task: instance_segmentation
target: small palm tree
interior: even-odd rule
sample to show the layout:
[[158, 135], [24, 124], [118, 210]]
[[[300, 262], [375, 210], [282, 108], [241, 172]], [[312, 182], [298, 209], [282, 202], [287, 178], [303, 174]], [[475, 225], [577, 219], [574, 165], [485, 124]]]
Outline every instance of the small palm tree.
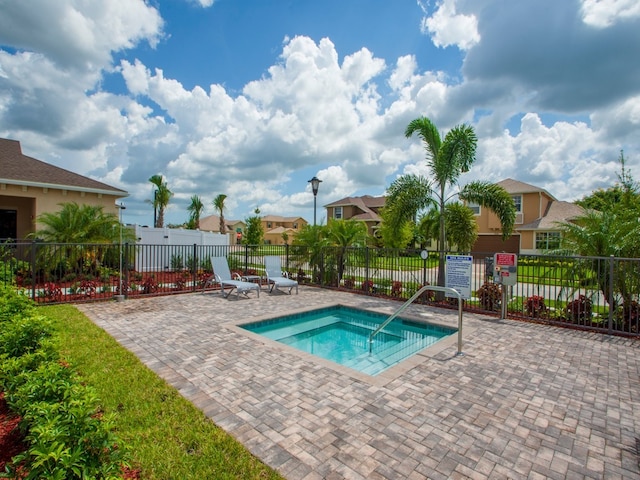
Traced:
[[216, 210], [219, 214], [220, 221], [219, 226], [219, 230], [221, 234], [226, 234], [226, 226], [224, 217], [225, 201], [228, 195], [222, 194], [218, 194], [213, 201], [213, 205]]
[[120, 232], [118, 215], [110, 213], [104, 213], [103, 206], [88, 205], [84, 204], [80, 205], [74, 202], [58, 204], [62, 207], [58, 212], [49, 212], [41, 214], [36, 221], [44, 226], [31, 235], [48, 242], [67, 243], [114, 243], [119, 241]]
[[204, 209], [204, 205], [202, 201], [198, 195], [193, 195], [191, 198], [191, 202], [187, 209], [190, 214], [190, 218], [188, 224], [190, 228], [198, 230], [200, 227], [200, 218], [202, 213]]
[[163, 175], [157, 174], [149, 178], [149, 181], [156, 186], [156, 190], [154, 192], [154, 197], [151, 202], [153, 205], [155, 211], [157, 210], [158, 214], [156, 219], [155, 228], [163, 228], [164, 224], [164, 213], [174, 193], [169, 190], [166, 182], [163, 179]]
[[368, 234], [366, 223], [356, 220], [349, 219], [331, 220], [327, 226], [327, 232], [326, 237], [330, 245], [339, 247], [337, 259], [338, 277], [338, 282], [342, 280], [347, 261], [347, 249], [350, 247], [361, 247], [366, 246], [370, 238]]

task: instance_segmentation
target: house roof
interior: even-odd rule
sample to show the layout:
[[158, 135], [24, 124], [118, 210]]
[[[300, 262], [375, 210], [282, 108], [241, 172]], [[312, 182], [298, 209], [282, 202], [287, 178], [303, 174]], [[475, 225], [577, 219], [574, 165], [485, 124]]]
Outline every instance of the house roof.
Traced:
[[[200, 230], [205, 231], [218, 232], [220, 231], [219, 227], [220, 217], [217, 215], [209, 215], [200, 219]], [[231, 220], [225, 219], [225, 223], [227, 230], [231, 232], [235, 232], [235, 226], [240, 223], [244, 225], [244, 222], [237, 220]]]
[[352, 219], [364, 221], [374, 221], [379, 222], [381, 219], [378, 213], [374, 209], [382, 208], [385, 204], [386, 198], [385, 196], [377, 197], [367, 195], [359, 197], [347, 197], [332, 203], [325, 205], [325, 208], [329, 207], [346, 206], [356, 206], [363, 212], [350, 217]]
[[516, 228], [518, 231], [523, 230], [559, 230], [559, 223], [567, 222], [584, 213], [584, 209], [578, 205], [570, 202], [553, 200], [555, 201], [550, 202], [543, 216], [540, 218], [534, 221]]
[[261, 221], [287, 222], [294, 222], [302, 220], [304, 221], [305, 220], [301, 217], [286, 217], [274, 215], [268, 215], [261, 217]]
[[534, 193], [540, 192], [544, 193], [548, 196], [553, 200], [556, 200], [554, 196], [544, 189], [536, 186], [519, 181], [509, 178], [508, 178], [496, 183], [500, 186], [504, 188], [507, 192], [511, 194]]
[[22, 154], [20, 141], [0, 138], [0, 183], [16, 185], [32, 186], [98, 193], [113, 195], [120, 197], [128, 196], [128, 192], [64, 169]]

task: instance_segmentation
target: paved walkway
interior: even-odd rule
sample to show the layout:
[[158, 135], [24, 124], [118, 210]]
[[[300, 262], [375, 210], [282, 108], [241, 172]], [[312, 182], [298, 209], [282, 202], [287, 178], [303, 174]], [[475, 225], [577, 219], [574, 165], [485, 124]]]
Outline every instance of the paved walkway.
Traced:
[[[569, 478], [640, 479], [640, 343], [636, 340], [465, 314], [463, 356], [456, 356], [456, 340], [433, 347], [377, 377], [363, 376], [242, 331], [235, 324], [336, 303], [392, 312], [400, 303], [308, 287], [295, 296], [261, 294], [260, 298], [222, 299], [218, 293], [192, 294], [82, 305], [78, 307], [258, 457], [290, 479], [508, 479]], [[408, 314], [457, 327], [457, 312], [412, 305]]]

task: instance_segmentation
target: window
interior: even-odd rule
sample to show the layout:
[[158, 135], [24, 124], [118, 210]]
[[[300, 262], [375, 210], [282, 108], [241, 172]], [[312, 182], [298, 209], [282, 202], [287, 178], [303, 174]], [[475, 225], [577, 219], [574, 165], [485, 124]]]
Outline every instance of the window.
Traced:
[[271, 229], [272, 228], [272, 224], [271, 222], [267, 222], [267, 228]]
[[481, 208], [479, 204], [472, 202], [470, 202], [466, 205], [473, 211], [474, 215], [479, 216], [481, 213]]
[[511, 198], [513, 199], [516, 210], [516, 213], [522, 213], [522, 196], [520, 195], [512, 195]]
[[297, 222], [293, 224], [293, 228], [296, 229], [298, 229], [298, 224]]
[[535, 248], [538, 250], [552, 250], [560, 248], [560, 241], [561, 237], [560, 232], [536, 232], [536, 241]]
[[342, 219], [343, 217], [343, 211], [341, 206], [339, 207], [334, 207], [334, 218], [337, 219]]

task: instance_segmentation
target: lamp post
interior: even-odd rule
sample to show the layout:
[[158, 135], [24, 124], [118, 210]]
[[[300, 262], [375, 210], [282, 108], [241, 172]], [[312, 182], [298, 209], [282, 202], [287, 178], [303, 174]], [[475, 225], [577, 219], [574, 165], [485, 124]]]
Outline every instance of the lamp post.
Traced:
[[119, 211], [119, 226], [120, 230], [119, 235], [119, 286], [118, 295], [116, 295], [116, 300], [120, 302], [124, 300], [125, 297], [123, 291], [122, 277], [123, 275], [123, 266], [122, 237], [122, 211], [127, 208], [122, 204], [115, 204]]
[[316, 224], [316, 204], [317, 196], [319, 185], [322, 181], [315, 176], [310, 180], [307, 182], [311, 184], [314, 197], [314, 227]]

